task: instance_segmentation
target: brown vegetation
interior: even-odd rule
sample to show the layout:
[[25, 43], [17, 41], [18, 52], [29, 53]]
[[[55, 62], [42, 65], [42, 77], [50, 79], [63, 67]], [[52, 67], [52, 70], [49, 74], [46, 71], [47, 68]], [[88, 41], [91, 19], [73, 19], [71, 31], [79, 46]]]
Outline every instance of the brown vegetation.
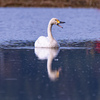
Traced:
[[2, 7], [6, 7], [10, 6], [11, 7], [21, 7], [19, 6], [28, 7], [95, 7], [100, 8], [100, 0], [0, 0], [0, 6]]

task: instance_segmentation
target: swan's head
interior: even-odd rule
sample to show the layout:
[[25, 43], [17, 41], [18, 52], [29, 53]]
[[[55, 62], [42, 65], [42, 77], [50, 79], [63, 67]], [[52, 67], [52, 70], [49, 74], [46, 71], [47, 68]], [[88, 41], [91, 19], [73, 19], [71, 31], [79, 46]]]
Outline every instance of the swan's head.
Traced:
[[52, 18], [50, 21], [51, 24], [53, 25], [54, 24], [62, 28], [64, 28], [58, 24], [65, 23], [65, 22], [60, 21], [56, 18]]
[[60, 75], [61, 68], [57, 69], [59, 70], [53, 70], [55, 71], [51, 70], [52, 71], [48, 73], [50, 79], [53, 81], [57, 80], [59, 77], [59, 73]]

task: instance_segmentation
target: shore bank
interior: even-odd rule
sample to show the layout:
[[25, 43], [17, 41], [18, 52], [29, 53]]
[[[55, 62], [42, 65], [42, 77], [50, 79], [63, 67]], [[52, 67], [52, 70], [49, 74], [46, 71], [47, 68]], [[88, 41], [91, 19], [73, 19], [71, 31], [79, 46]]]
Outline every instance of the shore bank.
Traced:
[[100, 8], [100, 0], [76, 0], [78, 1], [74, 0], [0, 0], [0, 7], [91, 7]]

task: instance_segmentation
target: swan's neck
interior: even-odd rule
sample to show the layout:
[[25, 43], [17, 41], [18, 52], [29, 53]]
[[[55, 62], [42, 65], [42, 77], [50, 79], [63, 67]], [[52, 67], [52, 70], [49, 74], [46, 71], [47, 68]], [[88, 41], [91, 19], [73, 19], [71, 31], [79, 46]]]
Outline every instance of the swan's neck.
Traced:
[[49, 22], [48, 27], [48, 31], [47, 29], [48, 35], [49, 40], [53, 40], [54, 39], [52, 35], [52, 26], [54, 25]]

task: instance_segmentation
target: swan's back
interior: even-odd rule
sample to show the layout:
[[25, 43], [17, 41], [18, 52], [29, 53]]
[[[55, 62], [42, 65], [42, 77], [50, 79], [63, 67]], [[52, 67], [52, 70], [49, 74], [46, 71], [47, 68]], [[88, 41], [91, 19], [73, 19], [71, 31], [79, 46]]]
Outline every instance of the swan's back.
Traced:
[[36, 40], [35, 45], [35, 47], [47, 47], [49, 45], [49, 41], [47, 37], [41, 36]]
[[36, 41], [35, 43], [35, 47], [39, 47], [50, 48], [58, 48], [59, 46], [59, 45], [56, 40], [52, 39], [54, 40], [49, 40], [49, 38], [44, 36], [40, 36]]

